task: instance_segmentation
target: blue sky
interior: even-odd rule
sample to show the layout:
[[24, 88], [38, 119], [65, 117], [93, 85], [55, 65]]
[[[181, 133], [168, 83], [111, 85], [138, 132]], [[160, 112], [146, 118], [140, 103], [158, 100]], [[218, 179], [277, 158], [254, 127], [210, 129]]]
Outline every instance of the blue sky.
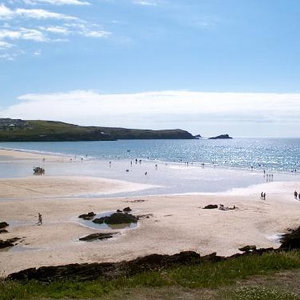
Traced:
[[[300, 2], [295, 0], [109, 0], [0, 0], [0, 117], [6, 117], [58, 119], [74, 123], [145, 128], [169, 128], [180, 127], [196, 133], [211, 135], [225, 131], [238, 136], [298, 136], [300, 105], [300, 32]], [[54, 104], [60, 107], [60, 112], [53, 108]], [[80, 115], [83, 105], [85, 109], [84, 115]]]

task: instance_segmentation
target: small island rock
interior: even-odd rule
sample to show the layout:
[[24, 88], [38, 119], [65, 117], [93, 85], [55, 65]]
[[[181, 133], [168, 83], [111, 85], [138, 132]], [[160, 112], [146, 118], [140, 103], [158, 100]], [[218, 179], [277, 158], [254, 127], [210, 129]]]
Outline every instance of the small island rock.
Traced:
[[231, 137], [227, 134], [223, 134], [215, 137], [211, 137], [208, 139], [232, 139], [232, 137]]

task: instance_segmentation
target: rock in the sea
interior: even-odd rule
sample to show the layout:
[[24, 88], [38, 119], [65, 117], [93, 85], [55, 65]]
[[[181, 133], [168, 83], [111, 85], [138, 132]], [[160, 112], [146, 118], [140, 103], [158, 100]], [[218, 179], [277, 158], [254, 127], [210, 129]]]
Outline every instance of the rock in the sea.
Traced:
[[5, 222], [0, 222], [0, 229], [1, 229], [5, 228], [9, 226], [9, 224]]
[[127, 213], [132, 211], [133, 210], [129, 207], [127, 207], [123, 209], [123, 212]]
[[100, 240], [109, 239], [113, 237], [113, 235], [117, 234], [117, 232], [113, 232], [115, 233], [94, 233], [78, 239], [81, 241], [85, 241], [92, 242], [90, 241]]
[[204, 207], [202, 208], [205, 209], [217, 209], [218, 207], [218, 205], [216, 205], [210, 204]]
[[280, 249], [285, 250], [287, 250], [300, 249], [300, 225], [298, 228], [294, 230], [290, 230], [290, 232], [286, 234], [283, 235], [281, 239], [281, 244]]
[[208, 139], [232, 139], [232, 137], [231, 137], [227, 134], [223, 134], [215, 137], [211, 137]]
[[0, 249], [7, 248], [7, 247], [11, 247], [15, 246], [15, 242], [21, 239], [19, 238], [12, 238], [5, 241], [1, 240], [0, 241]]
[[112, 215], [104, 217], [94, 219], [93, 222], [97, 224], [103, 224], [101, 223], [112, 224], [120, 224], [133, 223], [137, 223], [138, 219], [137, 217], [131, 214], [126, 213], [122, 213], [116, 212], [118, 213], [113, 213]]
[[91, 220], [97, 215], [93, 212], [88, 212], [90, 213], [80, 215], [78, 218], [81, 218], [85, 220]]

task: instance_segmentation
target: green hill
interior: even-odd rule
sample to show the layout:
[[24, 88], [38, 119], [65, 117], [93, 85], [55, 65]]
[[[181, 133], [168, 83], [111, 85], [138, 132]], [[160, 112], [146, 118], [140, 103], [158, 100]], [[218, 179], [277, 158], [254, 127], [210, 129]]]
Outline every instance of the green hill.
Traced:
[[134, 129], [118, 128], [89, 126], [79, 126], [62, 122], [34, 120], [25, 120], [4, 118], [0, 119], [0, 141], [4, 142], [13, 141], [96, 141], [107, 140], [130, 139], [194, 139], [193, 135], [186, 131], [178, 129], [170, 130], [150, 130]]

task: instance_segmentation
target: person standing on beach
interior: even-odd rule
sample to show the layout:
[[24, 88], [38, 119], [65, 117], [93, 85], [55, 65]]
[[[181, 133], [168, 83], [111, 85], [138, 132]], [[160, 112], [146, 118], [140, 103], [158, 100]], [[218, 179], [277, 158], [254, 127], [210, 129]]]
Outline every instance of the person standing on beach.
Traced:
[[39, 212], [38, 214], [38, 220], [37, 225], [42, 225], [42, 216]]
[[[297, 191], [294, 191], [294, 198], [297, 199], [298, 195]], [[300, 193], [299, 194], [300, 196]]]
[[263, 193], [263, 200], [266, 200], [266, 193]]

